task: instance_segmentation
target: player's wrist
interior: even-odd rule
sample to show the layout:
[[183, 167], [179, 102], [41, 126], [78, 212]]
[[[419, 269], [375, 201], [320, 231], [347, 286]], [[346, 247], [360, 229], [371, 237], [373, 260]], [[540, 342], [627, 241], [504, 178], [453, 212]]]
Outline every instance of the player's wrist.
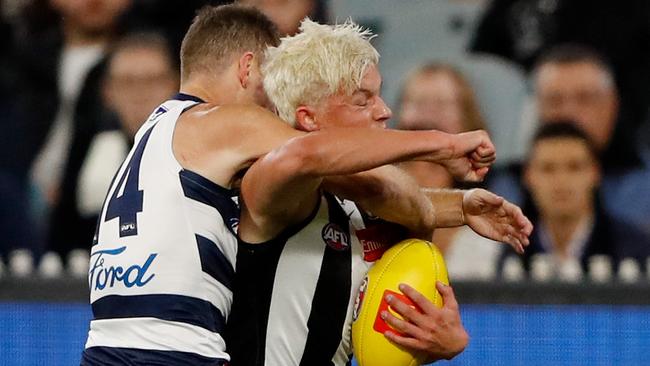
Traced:
[[430, 137], [428, 146], [430, 147], [430, 159], [426, 160], [446, 166], [450, 160], [454, 158], [457, 148], [457, 139], [456, 135], [451, 134], [444, 132], [435, 130], [427, 131]]
[[438, 189], [424, 191], [431, 197], [434, 208], [435, 227], [440, 228], [455, 227], [465, 225], [464, 195], [465, 191], [462, 190]]

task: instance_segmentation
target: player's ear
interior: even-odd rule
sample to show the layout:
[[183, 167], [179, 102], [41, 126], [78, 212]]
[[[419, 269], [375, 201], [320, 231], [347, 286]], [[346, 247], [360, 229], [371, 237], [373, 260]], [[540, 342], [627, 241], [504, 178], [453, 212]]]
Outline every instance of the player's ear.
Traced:
[[296, 128], [300, 130], [309, 132], [318, 130], [319, 126], [315, 118], [315, 111], [314, 107], [301, 105], [296, 108], [295, 116], [296, 122]]
[[251, 52], [246, 52], [239, 58], [238, 63], [238, 77], [239, 81], [243, 88], [246, 88], [248, 85], [250, 76], [253, 65], [254, 54]]

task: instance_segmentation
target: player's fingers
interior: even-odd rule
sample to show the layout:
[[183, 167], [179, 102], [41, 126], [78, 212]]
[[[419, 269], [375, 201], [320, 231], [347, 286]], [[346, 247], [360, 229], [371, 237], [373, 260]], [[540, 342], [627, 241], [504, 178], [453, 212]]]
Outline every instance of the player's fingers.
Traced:
[[478, 178], [478, 181], [482, 181], [489, 171], [489, 167], [483, 167], [476, 170], [476, 174]]
[[496, 152], [496, 149], [494, 145], [486, 131], [478, 131], [482, 133], [482, 141], [480, 145], [479, 144], [479, 149], [482, 149], [486, 151]]
[[508, 216], [510, 216], [515, 223], [521, 228], [526, 227], [529, 221], [523, 213], [521, 208], [509, 202], [505, 202], [503, 207], [506, 212]]
[[517, 253], [522, 254], [523, 254], [524, 249], [523, 248], [523, 244], [512, 227], [508, 226], [508, 234], [506, 234], [506, 243], [508, 243]]
[[515, 233], [513, 228], [509, 225], [503, 225], [499, 228], [499, 232], [501, 232], [501, 236], [500, 241], [509, 245], [518, 253], [523, 253], [523, 246], [517, 237]]
[[524, 216], [522, 219], [522, 222], [523, 226], [521, 230], [521, 231], [526, 237], [530, 236], [532, 232], [534, 227], [532, 223], [528, 218]]
[[428, 299], [419, 292], [410, 286], [406, 284], [400, 284], [399, 287], [400, 291], [402, 292], [410, 299], [426, 314], [431, 314], [437, 310], [436, 306]]
[[454, 310], [458, 310], [458, 303], [455, 297], [454, 291], [450, 285], [446, 285], [439, 281], [436, 281], [436, 288], [442, 296], [443, 303], [443, 307]]
[[400, 336], [394, 332], [388, 331], [384, 333], [384, 336], [392, 342], [398, 345], [412, 350], [419, 351], [427, 351], [427, 345], [415, 338]]
[[528, 246], [530, 242], [528, 236], [523, 234], [520, 231], [516, 236], [522, 246], [522, 249]]
[[414, 324], [405, 320], [396, 317], [388, 311], [383, 311], [380, 315], [383, 320], [391, 327], [401, 334], [412, 337], [417, 338], [424, 339], [425, 335], [424, 331]]
[[516, 225], [518, 229], [520, 236], [525, 236], [527, 242], [527, 238], [532, 232], [533, 226], [529, 219], [522, 212], [521, 208], [511, 203], [507, 202], [504, 206], [508, 211], [509, 209], [509, 214]]
[[493, 164], [493, 163], [496, 159], [496, 155], [494, 154], [482, 155], [476, 151], [475, 151], [471, 153], [469, 157], [471, 162], [475, 167], [488, 166]]
[[393, 310], [404, 318], [412, 322], [416, 323], [420, 323], [423, 319], [423, 315], [416, 309], [412, 306], [405, 303], [396, 297], [392, 295], [387, 295], [386, 301]]

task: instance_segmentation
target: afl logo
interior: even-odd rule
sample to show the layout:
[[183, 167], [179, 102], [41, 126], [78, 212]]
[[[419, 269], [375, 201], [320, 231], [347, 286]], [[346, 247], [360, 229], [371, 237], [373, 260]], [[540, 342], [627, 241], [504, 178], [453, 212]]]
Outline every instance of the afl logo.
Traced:
[[342, 251], [347, 250], [350, 246], [350, 239], [349, 235], [345, 232], [337, 225], [332, 223], [328, 223], [322, 230], [322, 237], [325, 243], [331, 248], [338, 251]]
[[353, 321], [356, 321], [360, 312], [363, 302], [368, 283], [368, 277], [366, 276], [363, 281], [359, 289], [359, 291], [354, 304], [353, 313]]

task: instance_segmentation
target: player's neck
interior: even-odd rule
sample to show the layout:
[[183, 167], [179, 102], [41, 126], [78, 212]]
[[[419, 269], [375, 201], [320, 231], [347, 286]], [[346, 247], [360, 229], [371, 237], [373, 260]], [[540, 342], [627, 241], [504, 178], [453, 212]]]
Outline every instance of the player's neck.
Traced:
[[238, 87], [238, 85], [233, 83], [226, 79], [222, 81], [222, 78], [212, 78], [212, 80], [205, 80], [193, 81], [197, 78], [181, 83], [180, 92], [198, 97], [209, 103], [217, 105], [233, 104], [252, 103]]

